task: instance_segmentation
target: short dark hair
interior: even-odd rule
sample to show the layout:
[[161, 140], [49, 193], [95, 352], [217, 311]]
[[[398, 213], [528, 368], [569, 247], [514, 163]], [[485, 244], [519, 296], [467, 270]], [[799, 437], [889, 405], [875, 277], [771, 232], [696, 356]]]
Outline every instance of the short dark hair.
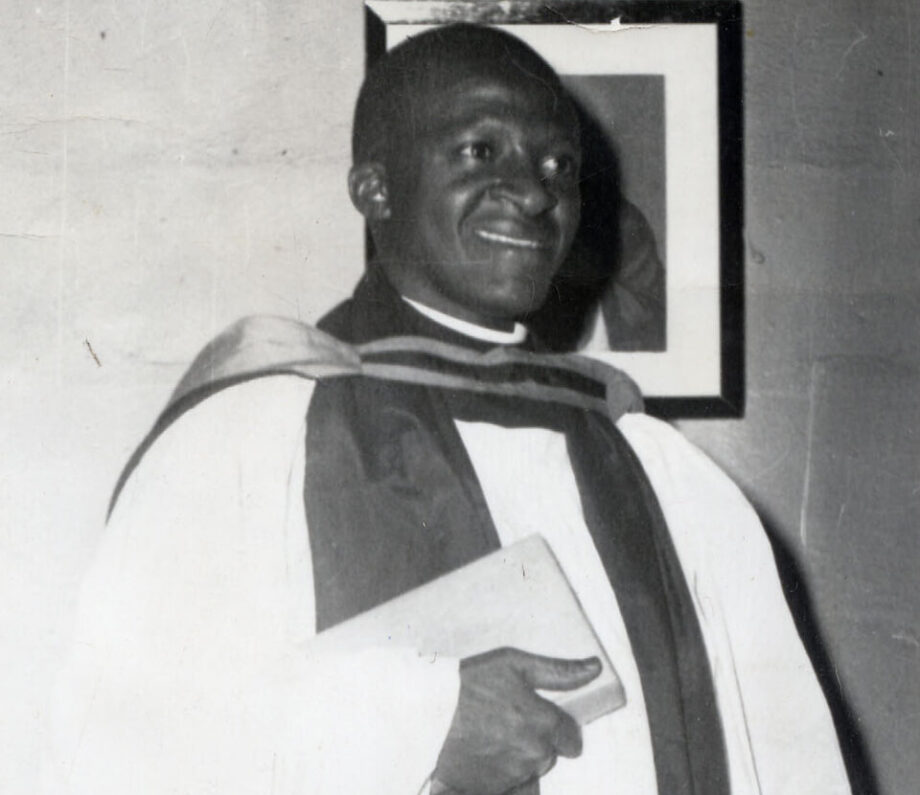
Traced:
[[[518, 82], [541, 83], [568, 112], [573, 106], [556, 72], [536, 51], [519, 39], [498, 29], [468, 24], [453, 24], [424, 32], [396, 46], [373, 66], [366, 77], [357, 100], [353, 126], [352, 151], [354, 163], [387, 160], [392, 143], [403, 140], [405, 131], [409, 129], [421, 103], [434, 92], [448, 88], [467, 78], [489, 75]], [[577, 124], [577, 115], [571, 110], [573, 124]]]

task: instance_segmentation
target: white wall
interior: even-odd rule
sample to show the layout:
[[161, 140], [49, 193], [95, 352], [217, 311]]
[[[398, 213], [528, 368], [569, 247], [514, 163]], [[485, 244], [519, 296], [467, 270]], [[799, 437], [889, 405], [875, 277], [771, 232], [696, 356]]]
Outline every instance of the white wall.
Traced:
[[920, 123], [916, 50], [920, 4], [888, 0], [869, 3], [753, 0], [745, 5], [747, 263], [747, 411], [744, 421], [683, 423], [683, 427], [737, 478], [805, 577], [792, 601], [809, 596], [830, 656], [825, 677], [847, 695], [875, 766], [880, 791], [893, 795], [915, 791], [920, 777], [920, 536], [917, 518], [920, 513]]
[[32, 793], [49, 680], [66, 640], [79, 580], [101, 531], [106, 501], [123, 462], [155, 417], [190, 358], [211, 335], [243, 313], [272, 312], [315, 319], [335, 297], [345, 296], [362, 268], [363, 228], [347, 197], [344, 178], [349, 162], [350, 117], [363, 68], [363, 13], [359, 3], [202, 0], [198, 2], [0, 0], [0, 402], [0, 602], [3, 606], [0, 630], [0, 793]]

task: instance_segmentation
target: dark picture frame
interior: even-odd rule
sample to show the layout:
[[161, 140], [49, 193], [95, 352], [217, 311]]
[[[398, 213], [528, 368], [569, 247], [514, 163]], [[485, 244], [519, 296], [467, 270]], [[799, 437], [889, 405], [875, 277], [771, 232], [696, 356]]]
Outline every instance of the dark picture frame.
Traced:
[[572, 0], [483, 3], [472, 0], [366, 0], [366, 53], [368, 68], [393, 44], [426, 28], [459, 21], [501, 26], [528, 42], [554, 66], [582, 109], [585, 156], [582, 231], [546, 308], [530, 319], [545, 341], [560, 349], [574, 349], [609, 362], [629, 373], [642, 388], [649, 413], [672, 419], [741, 417], [744, 409], [742, 10], [735, 0], [699, 2]]

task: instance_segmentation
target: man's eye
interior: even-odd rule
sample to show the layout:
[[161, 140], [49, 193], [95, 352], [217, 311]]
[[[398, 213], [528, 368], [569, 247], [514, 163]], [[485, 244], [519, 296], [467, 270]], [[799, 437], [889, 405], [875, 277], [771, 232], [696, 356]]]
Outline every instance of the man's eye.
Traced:
[[460, 155], [465, 158], [469, 158], [475, 160], [489, 160], [493, 157], [494, 151], [491, 145], [483, 141], [473, 141], [462, 146], [460, 150]]
[[568, 155], [559, 155], [545, 158], [541, 163], [541, 169], [544, 179], [572, 178], [576, 176], [577, 166], [575, 159]]

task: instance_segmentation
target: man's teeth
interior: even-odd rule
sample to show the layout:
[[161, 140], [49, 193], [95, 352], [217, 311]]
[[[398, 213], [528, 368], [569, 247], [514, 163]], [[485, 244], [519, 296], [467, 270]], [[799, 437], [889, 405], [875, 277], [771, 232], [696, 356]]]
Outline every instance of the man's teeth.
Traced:
[[489, 241], [505, 245], [530, 249], [540, 249], [544, 247], [543, 244], [536, 240], [511, 236], [492, 231], [479, 229], [475, 233], [481, 238]]

